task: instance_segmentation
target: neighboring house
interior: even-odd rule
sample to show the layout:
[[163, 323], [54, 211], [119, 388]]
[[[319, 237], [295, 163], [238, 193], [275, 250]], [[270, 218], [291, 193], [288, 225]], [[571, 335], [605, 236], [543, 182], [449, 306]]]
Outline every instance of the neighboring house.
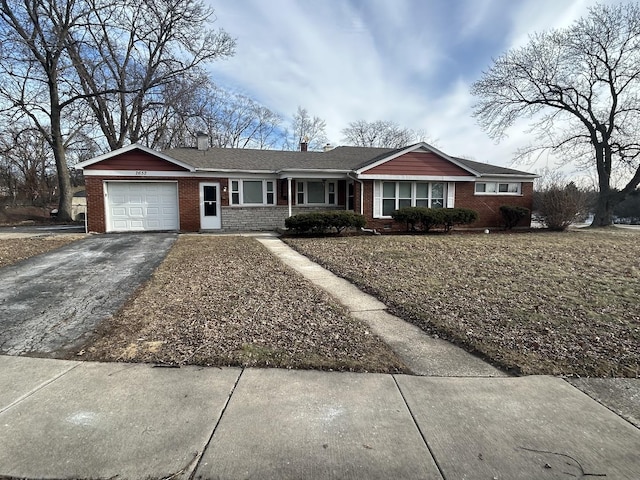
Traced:
[[84, 189], [73, 194], [72, 201], [72, 211], [71, 216], [73, 220], [78, 221], [84, 221], [86, 214], [86, 193]]
[[[504, 204], [523, 206], [531, 209], [534, 174], [448, 156], [424, 142], [399, 149], [351, 147], [338, 147], [319, 152], [206, 148], [206, 139], [199, 138], [199, 148], [180, 148], [160, 152], [134, 144], [78, 164], [76, 168], [83, 170], [86, 185], [88, 229], [97, 232], [176, 230], [193, 232], [207, 230], [245, 231], [283, 229], [285, 219], [294, 214], [312, 210], [345, 209], [364, 214], [368, 227], [380, 230], [401, 230], [405, 227], [392, 221], [391, 211], [404, 206], [423, 206], [433, 208], [465, 207], [477, 210], [479, 219], [472, 228], [500, 227], [502, 223], [499, 207]], [[530, 217], [520, 224], [529, 227]]]

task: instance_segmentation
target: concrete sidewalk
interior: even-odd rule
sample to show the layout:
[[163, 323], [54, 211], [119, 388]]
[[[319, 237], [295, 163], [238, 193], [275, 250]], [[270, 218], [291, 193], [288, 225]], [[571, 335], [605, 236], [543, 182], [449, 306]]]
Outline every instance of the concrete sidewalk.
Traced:
[[597, 474], [613, 479], [637, 479], [640, 471], [640, 431], [563, 380], [549, 377], [495, 378], [441, 378], [395, 375], [199, 367], [157, 368], [147, 365], [92, 363], [0, 356], [0, 478], [131, 479], [240, 479], [249, 478], [272, 479], [565, 479]]

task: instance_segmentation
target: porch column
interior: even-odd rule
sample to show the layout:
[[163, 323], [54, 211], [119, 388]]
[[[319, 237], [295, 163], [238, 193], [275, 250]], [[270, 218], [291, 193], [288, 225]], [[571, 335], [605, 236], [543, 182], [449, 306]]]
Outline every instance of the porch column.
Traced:
[[287, 179], [287, 185], [288, 193], [287, 191], [288, 207], [288, 217], [292, 217], [292, 180], [289, 176]]

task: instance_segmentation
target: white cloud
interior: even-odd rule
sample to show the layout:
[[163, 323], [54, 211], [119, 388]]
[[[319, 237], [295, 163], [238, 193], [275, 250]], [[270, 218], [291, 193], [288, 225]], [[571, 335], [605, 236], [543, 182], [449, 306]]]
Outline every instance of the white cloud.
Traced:
[[567, 25], [583, 14], [596, 0], [471, 0], [451, 2], [447, 0], [373, 0], [364, 2], [343, 0], [312, 2], [308, 0], [216, 0], [211, 2], [219, 19], [216, 25], [238, 38], [237, 54], [231, 59], [215, 64], [212, 70], [215, 79], [224, 86], [239, 89], [285, 117], [292, 115], [299, 104], [326, 121], [329, 139], [335, 144], [342, 142], [341, 130], [354, 120], [392, 120], [406, 127], [425, 130], [444, 152], [510, 166], [516, 149], [530, 143], [523, 124], [512, 128], [509, 137], [497, 145], [483, 132], [472, 117], [473, 99], [469, 92], [470, 83], [506, 48], [523, 44], [530, 33]]

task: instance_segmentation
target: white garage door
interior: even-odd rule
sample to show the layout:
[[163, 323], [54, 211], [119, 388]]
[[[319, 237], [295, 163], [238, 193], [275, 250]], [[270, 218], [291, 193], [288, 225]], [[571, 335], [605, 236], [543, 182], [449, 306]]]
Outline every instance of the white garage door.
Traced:
[[179, 230], [177, 184], [165, 182], [107, 182], [106, 208], [107, 212], [107, 231], [113, 232], [132, 231]]

